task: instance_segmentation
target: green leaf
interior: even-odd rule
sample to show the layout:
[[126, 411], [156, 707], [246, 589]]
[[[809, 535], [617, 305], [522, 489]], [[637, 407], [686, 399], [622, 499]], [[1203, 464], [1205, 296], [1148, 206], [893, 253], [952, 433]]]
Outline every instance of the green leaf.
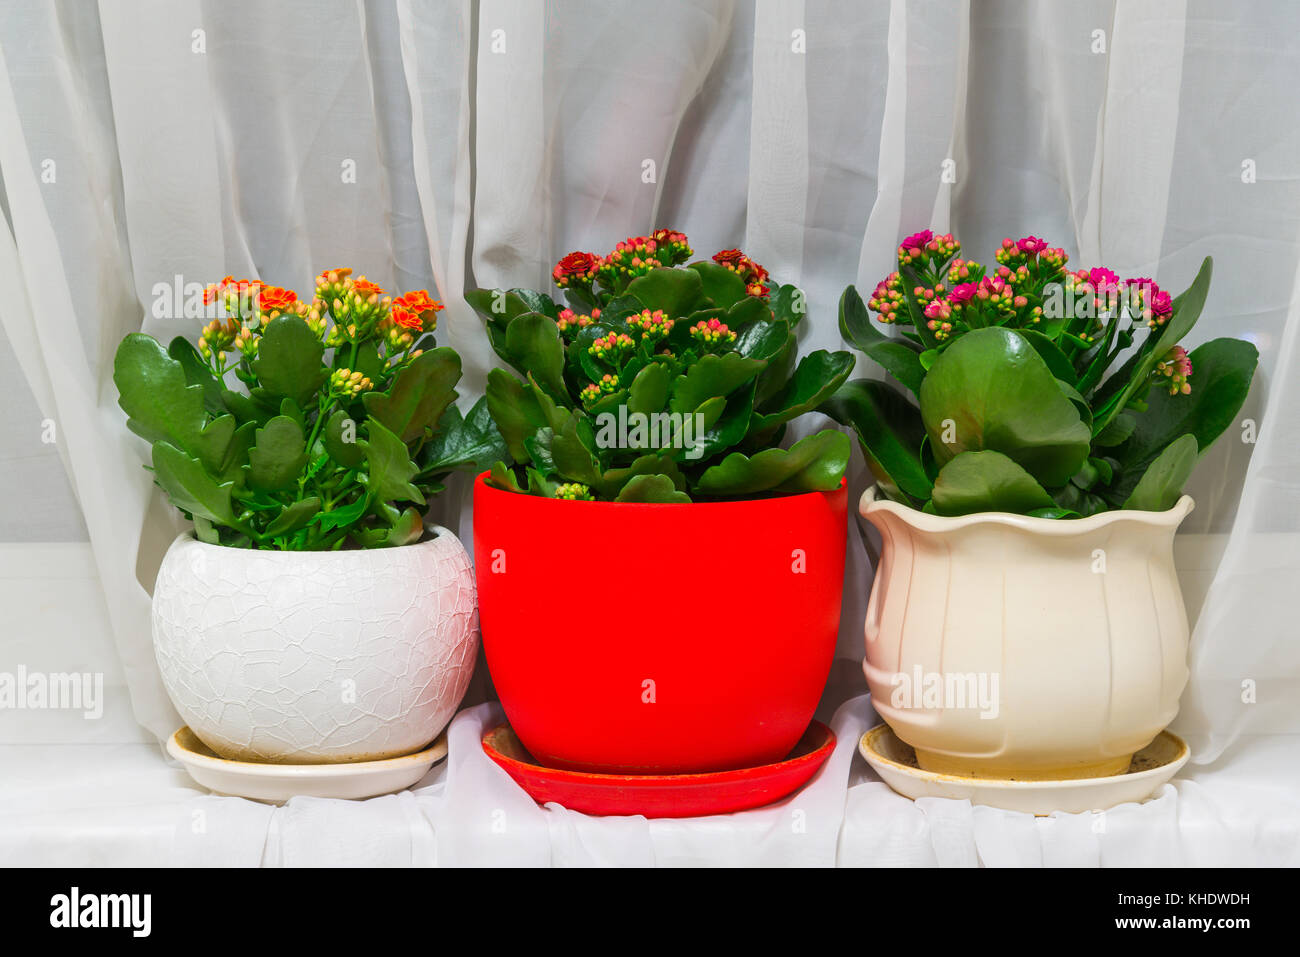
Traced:
[[422, 537], [424, 532], [423, 517], [420, 511], [413, 507], [409, 507], [401, 512], [396, 522], [394, 522], [386, 538], [386, 545], [393, 547], [414, 543]]
[[669, 407], [674, 412], [694, 412], [708, 399], [726, 396], [753, 379], [766, 367], [762, 360], [747, 358], [735, 352], [729, 352], [722, 355], [705, 355], [687, 369], [686, 373], [677, 377]]
[[693, 269], [657, 268], [633, 280], [628, 284], [626, 292], [652, 310], [661, 309], [671, 318], [683, 317], [696, 309], [702, 308], [705, 295], [700, 273]]
[[514, 318], [527, 313], [535, 312], [555, 318], [558, 314], [558, 310], [550, 298], [531, 290], [517, 289], [508, 290], [479, 288], [465, 293], [465, 299], [475, 312], [492, 326], [504, 330]]
[[934, 486], [932, 500], [937, 514], [951, 516], [982, 512], [1005, 512], [1023, 514], [1032, 510], [1053, 508], [1055, 504], [1051, 497], [1033, 477], [1013, 460], [996, 451], [968, 451], [956, 455], [942, 467]]
[[870, 470], [887, 495], [896, 500], [927, 500], [931, 494], [932, 484], [922, 464], [920, 450], [925, 434], [919, 411], [894, 387], [884, 382], [861, 379], [846, 383], [820, 409], [839, 423], [854, 427]]
[[526, 463], [528, 456], [523, 440], [537, 429], [550, 424], [533, 391], [527, 383], [521, 382], [502, 369], [493, 369], [488, 372], [485, 398], [488, 410], [495, 423], [513, 461]]
[[1093, 442], [1094, 446], [1105, 448], [1117, 446], [1126, 441], [1135, 429], [1137, 420], [1133, 413], [1125, 412], [1112, 419], [1110, 423], [1100, 432], [1094, 436]]
[[778, 448], [766, 449], [750, 457], [738, 452], [731, 453], [720, 463], [706, 470], [697, 483], [698, 491], [710, 495], [742, 495], [770, 491], [803, 492], [838, 488], [846, 469], [851, 449], [850, 443], [845, 433], [829, 429], [806, 437], [787, 450]]
[[196, 452], [200, 434], [207, 420], [204, 405], [204, 387], [189, 384], [184, 366], [165, 352], [159, 343], [150, 336], [134, 332], [126, 336], [118, 347], [115, 357], [113, 378], [119, 393], [119, 404], [128, 416], [128, 425], [131, 430], [151, 443], [165, 440], [178, 449], [191, 453]]
[[787, 352], [792, 358], [795, 350], [795, 341], [788, 323], [781, 320], [752, 323], [739, 333], [735, 348], [736, 353], [749, 358], [769, 360]]
[[456, 398], [455, 386], [461, 377], [461, 359], [452, 348], [441, 347], [423, 353], [412, 360], [395, 374], [389, 393], [369, 392], [362, 397], [365, 407], [371, 416], [407, 443], [423, 436], [431, 435], [436, 428], [440, 417]]
[[842, 337], [891, 374], [907, 389], [918, 397], [926, 372], [918, 352], [903, 341], [886, 336], [874, 326], [868, 310], [854, 286], [849, 285], [842, 295], [839, 307], [839, 323]]
[[217, 482], [207, 471], [197, 457], [192, 456], [165, 441], [154, 443], [152, 457], [155, 479], [167, 494], [174, 505], [196, 517], [201, 517], [214, 524], [232, 528], [242, 528], [231, 508], [232, 482]]
[[421, 452], [420, 464], [422, 474], [437, 474], [455, 470], [466, 470], [477, 473], [507, 455], [506, 445], [490, 415], [486, 398], [479, 399], [464, 418], [454, 405], [442, 418], [439, 431]]
[[501, 490], [524, 493], [525, 489], [519, 485], [512, 470], [501, 462], [496, 462], [491, 469], [488, 484]]
[[1187, 434], [1194, 436], [1198, 449], [1204, 452], [1234, 422], [1248, 394], [1258, 358], [1255, 346], [1242, 340], [1221, 338], [1203, 344], [1189, 354], [1193, 368], [1192, 393], [1172, 395], [1157, 382], [1148, 395], [1146, 412], [1129, 412], [1113, 421], [1133, 420], [1131, 435], [1113, 452], [1122, 475], [1108, 495], [1114, 503], [1122, 502], [1133, 492], [1139, 479], [1161, 453], [1178, 437]]
[[1024, 338], [1038, 353], [1056, 378], [1072, 386], [1077, 386], [1078, 379], [1072, 362], [1052, 339], [1037, 330], [1019, 329], [1015, 331]]
[[806, 298], [801, 290], [792, 284], [785, 284], [778, 287], [770, 294], [770, 305], [776, 321], [785, 321], [791, 329], [796, 328], [805, 317], [807, 312]]
[[367, 485], [373, 501], [386, 503], [402, 501], [412, 501], [424, 505], [425, 497], [411, 481], [418, 473], [418, 467], [411, 461], [408, 448], [402, 440], [376, 420], [371, 419], [367, 424], [368, 440], [361, 441], [368, 463]]
[[835, 393], [853, 370], [856, 361], [851, 353], [817, 350], [804, 357], [785, 386], [764, 404], [761, 414], [755, 416], [754, 428], [760, 429], [769, 428], [811, 411]]
[[312, 401], [328, 374], [322, 363], [324, 348], [320, 340], [303, 319], [296, 316], [282, 315], [267, 324], [259, 341], [257, 357], [251, 363], [253, 372], [258, 378], [261, 391], [275, 396], [292, 398], [304, 407], [316, 404]]
[[692, 263], [688, 267], [699, 275], [703, 294], [717, 307], [726, 310], [747, 296], [745, 282], [738, 273], [714, 262], [701, 261]]
[[361, 519], [368, 511], [371, 500], [371, 496], [367, 493], [363, 493], [353, 502], [320, 513], [319, 523], [322, 533], [328, 533], [339, 528], [347, 528]]
[[358, 441], [358, 423], [354, 420], [341, 408], [331, 414], [322, 430], [321, 439], [326, 451], [334, 461], [345, 468], [355, 468], [364, 460], [365, 454]]
[[984, 327], [964, 334], [943, 352], [923, 381], [920, 398], [922, 416], [937, 462], [942, 466], [964, 451], [994, 450], [1010, 457], [1045, 486], [1063, 485], [1076, 473], [1089, 452], [1091, 433], [1039, 354], [1016, 332], [1000, 327]]
[[176, 336], [168, 345], [167, 352], [170, 357], [181, 363], [187, 382], [191, 385], [199, 385], [203, 390], [205, 410], [213, 416], [220, 416], [228, 411], [222, 399], [223, 386], [196, 348], [189, 340], [181, 336]]
[[264, 533], [266, 537], [272, 538], [291, 533], [306, 527], [320, 513], [321, 501], [318, 497], [313, 496], [293, 503], [288, 506], [273, 520]]
[[286, 489], [295, 485], [308, 459], [303, 431], [295, 420], [286, 416], [276, 416], [256, 432], [255, 444], [249, 451], [249, 463], [247, 467], [247, 481], [250, 488], [268, 491]]
[[643, 475], [635, 475], [625, 484], [615, 500], [619, 502], [662, 503], [691, 503], [690, 496], [678, 490], [672, 479], [664, 475]]
[[1150, 511], [1164, 511], [1172, 507], [1179, 499], [1183, 487], [1195, 466], [1198, 455], [1198, 446], [1195, 436], [1186, 433], [1174, 441], [1160, 453], [1142, 475], [1132, 493], [1124, 502], [1123, 508]]
[[531, 375], [554, 399], [563, 400], [568, 397], [563, 374], [565, 356], [563, 343], [558, 328], [553, 320], [539, 313], [528, 313], [512, 320], [506, 332], [505, 340], [511, 363], [517, 370]]
[[579, 424], [586, 422], [575, 415], [570, 417], [562, 430], [552, 438], [551, 451], [556, 472], [568, 480], [591, 486], [597, 485], [601, 481], [602, 473], [591, 446]]
[[629, 413], [651, 414], [663, 410], [667, 401], [672, 378], [671, 371], [667, 365], [657, 362], [650, 362], [636, 375], [631, 384], [627, 403]]

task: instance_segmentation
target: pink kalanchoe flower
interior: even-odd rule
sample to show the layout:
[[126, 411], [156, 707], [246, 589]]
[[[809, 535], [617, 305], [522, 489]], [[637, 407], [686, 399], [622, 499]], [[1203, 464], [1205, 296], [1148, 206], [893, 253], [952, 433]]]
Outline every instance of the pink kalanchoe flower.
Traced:
[[1119, 284], [1119, 278], [1117, 274], [1110, 270], [1104, 267], [1093, 267], [1088, 274], [1088, 279], [1096, 290], [1100, 290], [1113, 288], [1117, 288]]
[[1193, 372], [1191, 360], [1183, 346], [1174, 345], [1161, 359], [1157, 364], [1152, 376], [1164, 376], [1169, 379], [1169, 395], [1188, 394], [1192, 391], [1188, 380]]
[[1046, 241], [1033, 236], [1029, 236], [1021, 239], [1016, 243], [1019, 251], [1033, 257], [1044, 251], [1048, 248]]
[[934, 234], [931, 230], [927, 229], [910, 236], [902, 241], [899, 248], [910, 250], [921, 250], [934, 239]]
[[953, 288], [949, 298], [952, 303], [958, 305], [963, 304], [974, 298], [977, 293], [979, 287], [974, 283], [962, 283]]

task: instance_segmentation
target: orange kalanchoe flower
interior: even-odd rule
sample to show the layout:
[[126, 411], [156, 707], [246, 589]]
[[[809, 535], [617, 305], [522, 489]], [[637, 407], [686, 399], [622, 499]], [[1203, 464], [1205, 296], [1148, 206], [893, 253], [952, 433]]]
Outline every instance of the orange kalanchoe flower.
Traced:
[[394, 302], [391, 308], [390, 315], [396, 325], [415, 331], [422, 331], [423, 325], [419, 315], [411, 311], [402, 305]]
[[441, 311], [445, 308], [443, 303], [430, 297], [428, 291], [423, 289], [408, 292], [394, 300], [394, 305], [399, 305], [419, 315], [432, 311], [436, 312]]
[[259, 294], [259, 306], [264, 313], [277, 312], [286, 312], [293, 308], [297, 302], [296, 292], [281, 287], [263, 286]]
[[383, 295], [384, 291], [379, 285], [367, 279], [363, 274], [354, 280], [353, 287], [356, 292], [364, 298], [368, 299], [372, 295]]

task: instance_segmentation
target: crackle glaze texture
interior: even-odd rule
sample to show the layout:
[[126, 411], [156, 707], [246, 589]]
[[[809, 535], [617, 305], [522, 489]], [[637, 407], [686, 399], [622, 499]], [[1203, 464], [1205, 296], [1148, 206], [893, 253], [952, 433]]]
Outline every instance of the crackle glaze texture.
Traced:
[[[860, 512], [882, 533], [883, 553], [868, 603], [864, 668], [876, 710], [901, 739], [915, 748], [921, 768], [942, 773], [1024, 779], [1086, 778], [1124, 772], [1131, 758], [1173, 720], [1188, 674], [1189, 628], [1172, 554], [1175, 530], [1194, 504], [1186, 495], [1168, 512], [1113, 511], [1082, 519], [1057, 521], [999, 513], [983, 513], [951, 518], [931, 515], [874, 497], [871, 488], [862, 498]], [[909, 696], [918, 676], [937, 675], [954, 689], [946, 699]], [[967, 676], [984, 676], [995, 709], [959, 702], [956, 691], [975, 688]]]
[[478, 622], [473, 571], [465, 548], [449, 530], [435, 527], [436, 538], [397, 548], [339, 552], [273, 552], [206, 545], [186, 533], [172, 543], [159, 571], [152, 606], [154, 647], [167, 693], [190, 728], [216, 753], [229, 759], [289, 763], [319, 763], [376, 760], [412, 753], [434, 739], [452, 717], [468, 686], [477, 653]]

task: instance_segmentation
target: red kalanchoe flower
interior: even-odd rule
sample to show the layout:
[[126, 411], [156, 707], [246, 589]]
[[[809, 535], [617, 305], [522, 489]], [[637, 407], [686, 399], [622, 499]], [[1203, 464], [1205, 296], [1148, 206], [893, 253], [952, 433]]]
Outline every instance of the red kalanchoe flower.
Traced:
[[674, 325], [674, 320], [666, 315], [662, 310], [651, 310], [647, 308], [638, 313], [628, 317], [626, 321], [629, 326], [641, 332], [641, 338], [653, 343], [667, 336]]
[[593, 322], [593, 318], [587, 315], [577, 314], [571, 309], [566, 308], [560, 312], [556, 321], [557, 327], [562, 335], [567, 335], [588, 326]]
[[660, 261], [667, 265], [675, 265], [685, 262], [694, 253], [685, 234], [669, 229], [662, 228], [654, 231], [650, 238], [656, 243], [656, 251]]
[[691, 336], [706, 347], [712, 347], [720, 345], [729, 345], [735, 342], [737, 337], [735, 333], [717, 319], [713, 318], [706, 321], [702, 320], [696, 323], [690, 330]]
[[561, 259], [554, 268], [552, 275], [555, 285], [561, 288], [567, 288], [570, 284], [589, 285], [602, 261], [599, 257], [587, 252], [576, 251], [568, 254]]
[[718, 252], [712, 257], [715, 262], [736, 273], [746, 285], [746, 295], [761, 298], [767, 296], [769, 292], [766, 282], [770, 275], [767, 269], [753, 260], [737, 248]]

